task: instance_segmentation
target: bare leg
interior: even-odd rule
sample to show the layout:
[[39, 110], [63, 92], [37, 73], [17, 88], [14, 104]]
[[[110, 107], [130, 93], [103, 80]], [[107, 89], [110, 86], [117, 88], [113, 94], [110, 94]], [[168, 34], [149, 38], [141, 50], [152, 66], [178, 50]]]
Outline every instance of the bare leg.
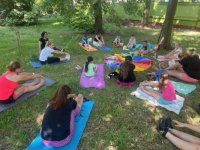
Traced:
[[173, 129], [170, 130], [171, 133], [185, 141], [196, 144], [200, 145], [200, 138], [193, 136], [183, 132]]
[[37, 89], [43, 85], [44, 85], [45, 80], [43, 78], [39, 78], [41, 79], [37, 79], [39, 80], [38, 84], [32, 84], [34, 85], [29, 84], [28, 86], [28, 84], [24, 85], [21, 86], [14, 91], [15, 93], [15, 99], [16, 99], [22, 95], [28, 92], [33, 91]]
[[184, 81], [181, 77], [181, 73], [183, 72], [175, 71], [171, 71], [167, 70], [166, 73], [173, 77], [177, 78]]
[[77, 102], [78, 107], [81, 108], [82, 106], [83, 101], [83, 97], [80, 93], [75, 99]]
[[148, 89], [144, 86], [140, 86], [140, 89], [145, 93], [153, 97], [157, 100], [159, 100], [161, 96], [161, 93], [152, 89]]
[[177, 147], [182, 150], [200, 150], [200, 145], [195, 144], [188, 142], [187, 142], [183, 140], [178, 138], [169, 132], [166, 134], [166, 138], [170, 141]]

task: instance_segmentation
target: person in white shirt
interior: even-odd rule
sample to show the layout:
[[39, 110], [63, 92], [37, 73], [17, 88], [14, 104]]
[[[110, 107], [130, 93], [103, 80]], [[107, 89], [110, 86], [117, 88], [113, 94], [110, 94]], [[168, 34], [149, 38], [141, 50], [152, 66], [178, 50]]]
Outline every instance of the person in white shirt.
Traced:
[[119, 47], [123, 46], [123, 43], [121, 41], [120, 36], [116, 36], [115, 40], [113, 42], [113, 47]]
[[[45, 63], [49, 64], [59, 62], [68, 60], [68, 61], [70, 60], [70, 56], [69, 54], [62, 51], [55, 50], [53, 49], [54, 45], [53, 43], [49, 42], [48, 42], [46, 47], [43, 49], [42, 50], [40, 54], [39, 59], [42, 64], [47, 64]], [[56, 57], [52, 54], [58, 54], [65, 55], [65, 57], [64, 58], [58, 57]]]
[[136, 40], [134, 35], [133, 34], [130, 38], [128, 43], [126, 47], [125, 45], [123, 48], [123, 50], [129, 50], [135, 47], [136, 45]]

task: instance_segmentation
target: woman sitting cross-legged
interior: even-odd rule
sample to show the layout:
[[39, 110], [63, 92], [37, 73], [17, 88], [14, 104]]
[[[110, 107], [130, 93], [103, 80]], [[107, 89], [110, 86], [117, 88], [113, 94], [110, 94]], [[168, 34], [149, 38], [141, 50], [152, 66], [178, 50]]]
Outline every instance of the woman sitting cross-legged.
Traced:
[[[158, 102], [159, 103], [165, 105], [173, 103], [173, 100], [176, 100], [176, 93], [175, 89], [173, 85], [169, 80], [169, 75], [165, 73], [163, 74], [161, 74], [159, 81], [145, 81], [140, 84], [140, 89], [145, 93], [150, 96], [154, 97]], [[147, 86], [156, 87], [160, 88], [159, 89], [158, 91], [156, 90], [147, 88]]]
[[130, 56], [126, 56], [125, 58], [125, 62], [124, 62], [121, 64], [118, 72], [116, 71], [111, 73], [106, 77], [108, 78], [115, 77], [113, 76], [117, 77], [117, 83], [120, 85], [126, 86], [130, 86], [134, 84], [136, 80], [136, 78], [134, 72], [135, 66], [136, 65], [132, 64], [131, 60], [132, 62], [132, 57]]
[[165, 69], [167, 70], [166, 72], [171, 76], [179, 79], [186, 82], [194, 83], [198, 83], [200, 79], [200, 59], [198, 55], [195, 55], [191, 56], [183, 57], [179, 62], [175, 63], [176, 64]]
[[[53, 49], [54, 45], [53, 43], [49, 42], [47, 43], [47, 47], [46, 47], [42, 50], [40, 54], [39, 59], [42, 64], [47, 64], [45, 63], [49, 64], [63, 61], [70, 60], [70, 55], [67, 53], [61, 51], [55, 50]], [[56, 57], [52, 54], [58, 54], [65, 55], [65, 57], [64, 58]]]
[[95, 36], [93, 43], [94, 46], [97, 47], [103, 47], [105, 44], [103, 36], [99, 33]]
[[[167, 139], [172, 143], [178, 148], [182, 150], [200, 150], [200, 138], [197, 137], [178, 130], [173, 128], [171, 119], [163, 117], [164, 118], [159, 119], [159, 120], [157, 123], [157, 127], [158, 133]], [[176, 127], [182, 128], [186, 128], [198, 132], [196, 133], [200, 133], [200, 126], [183, 123], [182, 123], [178, 121], [174, 120], [175, 124], [176, 122]]]
[[[28, 92], [33, 91], [39, 88], [43, 85], [44, 85], [44, 79], [41, 75], [32, 73], [25, 72], [21, 72], [21, 67], [20, 63], [16, 61], [13, 61], [9, 63], [8, 68], [9, 69], [7, 72], [0, 76], [0, 103], [3, 104], [7, 104], [15, 102], [20, 96]], [[34, 79], [36, 80], [30, 83], [20, 84], [18, 83], [21, 81], [32, 80], [30, 79]]]
[[71, 89], [68, 85], [64, 85], [60, 87], [59, 87], [52, 98], [51, 99], [47, 107], [43, 118], [42, 125], [41, 135], [43, 143], [48, 146], [60, 147], [65, 145], [65, 144], [69, 143], [74, 133], [74, 127], [75, 117], [79, 114], [82, 104], [83, 100], [83, 96], [80, 94], [76, 95], [71, 93]]
[[93, 63], [93, 57], [89, 56], [88, 55], [87, 62], [86, 62], [84, 67], [85, 69], [85, 74], [88, 78], [89, 77], [95, 76], [96, 73], [98, 68], [97, 69], [97, 65]]

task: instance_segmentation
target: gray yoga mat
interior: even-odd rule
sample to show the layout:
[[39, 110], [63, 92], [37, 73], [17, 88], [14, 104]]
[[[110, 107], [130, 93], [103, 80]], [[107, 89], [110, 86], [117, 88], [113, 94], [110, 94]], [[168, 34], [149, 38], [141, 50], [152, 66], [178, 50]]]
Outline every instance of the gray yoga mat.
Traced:
[[0, 104], [0, 112], [1, 112], [14, 106], [19, 103], [20, 103], [25, 100], [26, 100], [30, 97], [37, 94], [39, 92], [44, 88], [47, 86], [50, 86], [54, 84], [55, 82], [54, 80], [48, 77], [45, 77], [45, 85], [34, 91], [26, 93], [19, 97], [16, 101], [16, 102], [9, 104]]

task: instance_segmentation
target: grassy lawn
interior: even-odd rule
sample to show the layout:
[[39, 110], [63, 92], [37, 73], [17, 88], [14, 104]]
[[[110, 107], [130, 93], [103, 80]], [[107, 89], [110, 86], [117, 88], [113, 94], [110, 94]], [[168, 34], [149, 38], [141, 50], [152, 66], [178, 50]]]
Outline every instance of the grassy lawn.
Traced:
[[[145, 149], [152, 150], [160, 149], [161, 150], [171, 150], [176, 149], [172, 144], [165, 139], [159, 136], [156, 131], [155, 125], [158, 118], [164, 115], [168, 115], [173, 118], [181, 121], [196, 124], [200, 122], [200, 118], [197, 112], [197, 106], [200, 97], [199, 88], [191, 94], [187, 94], [185, 104], [179, 116], [162, 108], [153, 106], [143, 101], [130, 96], [130, 92], [134, 90], [141, 81], [146, 80], [146, 73], [151, 70], [144, 72], [137, 72], [137, 85], [130, 87], [124, 87], [116, 86], [114, 79], [106, 80], [106, 88], [101, 90], [91, 89], [81, 89], [79, 86], [80, 71], [75, 70], [76, 65], [83, 66], [88, 55], [93, 56], [96, 63], [103, 63], [103, 59], [110, 54], [121, 53], [122, 49], [115, 49], [110, 52], [99, 51], [94, 53], [88, 53], [82, 50], [77, 43], [81, 37], [81, 32], [72, 30], [58, 20], [54, 19], [51, 23], [44, 20], [37, 26], [25, 27], [18, 28], [21, 36], [21, 60], [24, 71], [29, 71], [42, 74], [50, 77], [58, 81], [53, 86], [49, 87], [42, 91], [37, 95], [7, 111], [0, 113], [0, 150], [24, 150], [40, 130], [42, 117], [48, 101], [51, 97], [56, 88], [65, 83], [69, 84], [75, 93], [82, 93], [87, 97], [95, 101], [95, 105], [85, 131], [78, 148], [84, 150], [101, 150], [108, 149], [128, 150], [132, 149], [145, 150]], [[45, 66], [39, 69], [34, 69], [30, 67], [29, 60], [32, 54], [38, 54], [38, 41], [40, 34], [43, 30], [48, 31], [50, 40], [54, 42], [58, 46], [67, 48], [72, 57], [71, 61], [65, 64], [52, 66]], [[17, 56], [17, 45], [15, 33], [8, 27], [0, 27], [0, 73], [6, 72], [6, 65]], [[128, 41], [129, 36], [134, 33], [138, 41], [146, 39], [154, 43], [158, 40], [159, 29], [145, 29], [137, 27], [124, 27], [120, 29], [111, 25], [107, 24], [105, 28], [112, 30], [117, 30], [120, 34], [124, 42]], [[200, 32], [184, 30], [176, 30], [173, 35], [173, 39], [180, 42], [184, 48], [190, 47], [199, 48], [200, 42]], [[105, 34], [105, 41], [110, 45], [115, 35]], [[106, 74], [112, 70], [105, 67]], [[90, 92], [95, 94], [89, 97]]]

